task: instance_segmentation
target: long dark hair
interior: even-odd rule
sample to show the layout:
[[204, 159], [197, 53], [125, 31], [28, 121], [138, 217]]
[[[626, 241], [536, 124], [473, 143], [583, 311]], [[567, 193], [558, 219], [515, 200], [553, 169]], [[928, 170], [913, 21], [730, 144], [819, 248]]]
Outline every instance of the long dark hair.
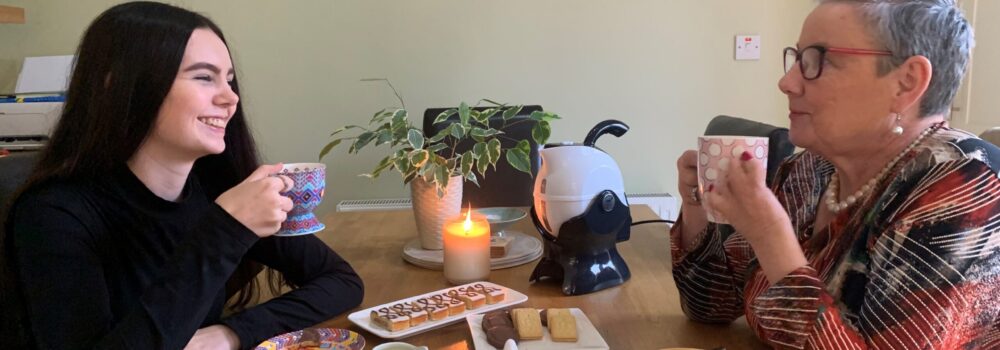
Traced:
[[[96, 179], [108, 169], [123, 166], [151, 132], [158, 112], [176, 77], [188, 40], [195, 29], [202, 28], [210, 29], [225, 43], [222, 31], [209, 19], [192, 11], [157, 2], [129, 2], [112, 7], [97, 17], [85, 32], [79, 46], [61, 117], [31, 176], [9, 203], [12, 208], [22, 192], [53, 180], [68, 179], [87, 181]], [[260, 164], [255, 144], [240, 102], [225, 132], [225, 149], [221, 154], [205, 156], [197, 160], [192, 170], [212, 200], [247, 177]], [[7, 210], [6, 214], [1, 215], [0, 257], [0, 288], [3, 292], [0, 302], [4, 311], [2, 330], [14, 338], [24, 338], [24, 313], [14, 267], [13, 248], [7, 242], [11, 233], [9, 215], [13, 210]], [[227, 284], [227, 297], [239, 293], [231, 307], [242, 310], [255, 298], [258, 287], [255, 276], [263, 269], [260, 265], [244, 260]], [[284, 281], [281, 275], [269, 270], [267, 277], [272, 291], [277, 292]], [[231, 86], [236, 95], [240, 93], [238, 82], [235, 77]], [[1, 334], [3, 339], [12, 339], [6, 334]]]

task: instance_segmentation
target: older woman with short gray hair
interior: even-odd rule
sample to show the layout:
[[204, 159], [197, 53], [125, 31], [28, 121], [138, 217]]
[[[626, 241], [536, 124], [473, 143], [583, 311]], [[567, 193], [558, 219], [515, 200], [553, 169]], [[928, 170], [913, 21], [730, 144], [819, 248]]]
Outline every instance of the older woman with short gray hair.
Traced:
[[[697, 152], [688, 150], [678, 160], [680, 193], [694, 193], [684, 197], [680, 219], [671, 231], [674, 276], [685, 312], [694, 320], [727, 323], [743, 314], [761, 339], [772, 347], [823, 349], [1000, 349], [1000, 203], [1000, 150], [968, 133], [947, 127], [947, 115], [966, 68], [973, 43], [972, 29], [952, 0], [887, 1], [823, 0], [805, 20], [797, 45], [784, 49], [786, 73], [779, 82], [779, 89], [788, 96], [791, 142], [805, 150], [784, 161], [769, 189], [764, 183], [762, 165], [747, 153], [715, 186], [697, 191]], [[706, 219], [706, 207], [729, 221], [736, 232], [728, 235]]]

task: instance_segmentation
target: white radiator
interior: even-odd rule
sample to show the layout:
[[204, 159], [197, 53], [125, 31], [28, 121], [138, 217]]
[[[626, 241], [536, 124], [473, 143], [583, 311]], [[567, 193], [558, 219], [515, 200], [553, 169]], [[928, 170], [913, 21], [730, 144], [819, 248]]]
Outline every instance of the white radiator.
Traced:
[[[393, 198], [389, 199], [373, 199], [343, 200], [337, 204], [337, 212], [368, 211], [391, 210], [408, 210], [412, 208], [412, 203], [410, 198]], [[648, 206], [663, 219], [671, 220], [675, 220], [678, 214], [676, 207], [677, 206], [676, 199], [667, 193], [641, 193], [639, 194], [626, 194], [630, 204], [642, 204]]]

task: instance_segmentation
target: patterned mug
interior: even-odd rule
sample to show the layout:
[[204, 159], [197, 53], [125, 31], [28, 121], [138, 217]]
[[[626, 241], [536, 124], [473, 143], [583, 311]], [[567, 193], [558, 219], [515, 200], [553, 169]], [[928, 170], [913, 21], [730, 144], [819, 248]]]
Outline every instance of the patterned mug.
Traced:
[[294, 236], [314, 233], [325, 229], [325, 225], [318, 220], [313, 211], [320, 203], [325, 193], [325, 171], [326, 165], [321, 163], [292, 163], [284, 165], [282, 171], [278, 174], [290, 177], [295, 182], [291, 191], [280, 193], [292, 199], [294, 208], [288, 213], [287, 219], [283, 222], [279, 231], [275, 236]]
[[[709, 185], [713, 185], [723, 177], [729, 166], [738, 162], [743, 152], [749, 152], [754, 158], [760, 160], [766, 167], [768, 152], [768, 138], [764, 137], [734, 136], [700, 136], [698, 140], [698, 166], [697, 166], [699, 193], [703, 193], [708, 189]], [[726, 219], [718, 216], [706, 203], [702, 202], [703, 207], [710, 222], [722, 224], [729, 224]]]

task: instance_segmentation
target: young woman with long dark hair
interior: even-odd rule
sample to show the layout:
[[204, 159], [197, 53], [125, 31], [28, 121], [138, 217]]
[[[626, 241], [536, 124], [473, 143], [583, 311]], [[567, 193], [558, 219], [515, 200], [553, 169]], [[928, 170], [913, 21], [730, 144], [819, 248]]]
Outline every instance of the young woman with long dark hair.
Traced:
[[[289, 178], [275, 175], [282, 165], [259, 165], [255, 145], [242, 108], [236, 75], [222, 31], [205, 16], [173, 6], [148, 1], [116, 5], [95, 19], [81, 40], [63, 114], [33, 174], [6, 211], [0, 243], [3, 249], [4, 341], [20, 338], [25, 346], [49, 349], [99, 348], [230, 349], [250, 347], [273, 335], [314, 325], [359, 305], [363, 296], [362, 281], [348, 264], [315, 236], [274, 237], [292, 202], [278, 193], [292, 184]], [[293, 290], [255, 307], [247, 307], [257, 286], [253, 282], [262, 265], [280, 272], [271, 279], [292, 286]], [[238, 291], [234, 313], [223, 318], [224, 303]]]

